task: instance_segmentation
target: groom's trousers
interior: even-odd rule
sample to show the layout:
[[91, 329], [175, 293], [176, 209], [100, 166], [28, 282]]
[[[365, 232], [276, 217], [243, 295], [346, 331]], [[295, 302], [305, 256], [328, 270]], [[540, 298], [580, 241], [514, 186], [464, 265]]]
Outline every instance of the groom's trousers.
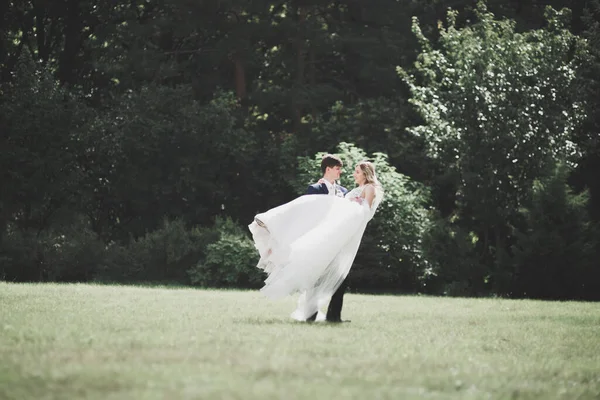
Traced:
[[347, 287], [346, 280], [344, 280], [340, 286], [336, 291], [331, 298], [327, 311], [326, 318], [327, 321], [336, 322], [341, 322], [341, 312], [343, 304], [343, 298], [345, 291]]

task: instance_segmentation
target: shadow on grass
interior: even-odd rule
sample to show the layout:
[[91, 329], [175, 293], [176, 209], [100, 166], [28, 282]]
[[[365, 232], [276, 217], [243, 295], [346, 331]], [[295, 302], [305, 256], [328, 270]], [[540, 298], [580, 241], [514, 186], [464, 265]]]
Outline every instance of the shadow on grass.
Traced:
[[318, 327], [318, 328], [325, 327], [337, 327], [348, 326], [351, 324], [345, 323], [335, 323], [323, 321], [317, 322], [309, 322], [297, 321], [292, 319], [286, 318], [287, 319], [279, 318], [268, 318], [248, 317], [243, 318], [236, 318], [232, 321], [237, 324], [252, 325], [260, 326], [263, 325], [286, 325], [295, 326]]
[[241, 292], [250, 292], [257, 291], [260, 287], [242, 287], [238, 288], [234, 287], [206, 286], [201, 286], [183, 283], [175, 281], [122, 281], [100, 280], [95, 280], [88, 282], [72, 282], [77, 283], [101, 286], [111, 286], [134, 287], [170, 289], [178, 289], [193, 290], [208, 291]]

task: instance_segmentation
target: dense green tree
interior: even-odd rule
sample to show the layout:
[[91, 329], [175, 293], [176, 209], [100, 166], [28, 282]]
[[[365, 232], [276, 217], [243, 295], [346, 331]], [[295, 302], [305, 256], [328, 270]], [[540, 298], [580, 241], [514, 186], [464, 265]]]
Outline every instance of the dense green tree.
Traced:
[[535, 181], [531, 197], [519, 211], [525, 221], [516, 229], [515, 242], [513, 246], [515, 269], [512, 291], [514, 296], [550, 299], [577, 299], [600, 300], [600, 268], [597, 261], [598, 241], [598, 225], [590, 220], [588, 206], [588, 193], [573, 194], [567, 183], [569, 169], [562, 164], [551, 176]]
[[31, 59], [24, 58], [12, 83], [3, 86], [3, 96], [0, 105], [0, 146], [2, 153], [0, 160], [0, 168], [3, 177], [0, 182], [1, 230], [8, 221], [26, 229], [44, 229], [53, 215], [61, 209], [70, 207], [77, 203], [80, 193], [79, 187], [86, 177], [86, 171], [81, 168], [81, 160], [85, 151], [85, 140], [89, 119], [94, 115], [81, 100], [59, 85], [47, 68], [38, 68]]
[[183, 218], [189, 224], [207, 224], [224, 210], [237, 218], [243, 215], [243, 198], [248, 189], [247, 167], [257, 152], [252, 134], [241, 127], [236, 116], [238, 105], [231, 95], [221, 95], [204, 105], [195, 100], [189, 87], [150, 86], [123, 98], [118, 107], [98, 120], [93, 129], [99, 140], [98, 146], [88, 153], [94, 176], [90, 183], [89, 192], [91, 197], [85, 204], [88, 213], [97, 226], [114, 234], [111, 238], [125, 239], [130, 235], [136, 237], [159, 226], [164, 217]]
[[581, 96], [589, 111], [582, 127], [578, 130], [575, 141], [580, 145], [583, 155], [571, 180], [578, 189], [585, 189], [589, 191], [591, 203], [591, 215], [596, 221], [600, 221], [600, 182], [597, 177], [597, 172], [600, 167], [600, 117], [596, 111], [600, 108], [600, 2], [596, 0], [588, 2], [584, 18], [586, 29], [583, 35], [589, 46], [590, 54], [579, 78], [579, 88]]
[[415, 65], [417, 75], [413, 76], [401, 71], [411, 88], [413, 102], [425, 120], [425, 124], [411, 129], [412, 133], [426, 139], [430, 156], [446, 169], [456, 191], [454, 215], [463, 227], [478, 239], [481, 262], [492, 267], [490, 283], [495, 290], [502, 291], [509, 282], [510, 273], [507, 252], [511, 225], [516, 223], [518, 210], [530, 195], [533, 181], [543, 176], [555, 160], [565, 160], [577, 155], [577, 149], [572, 141], [574, 132], [585, 113], [578, 95], [575, 79], [581, 61], [577, 53], [582, 46], [577, 38], [566, 30], [564, 23], [569, 14], [548, 9], [548, 28], [518, 34], [513, 21], [497, 21], [481, 2], [477, 10], [477, 23], [459, 30], [455, 25], [456, 13], [449, 12], [447, 28], [441, 30], [438, 48], [428, 41], [415, 21], [414, 29], [423, 49]]

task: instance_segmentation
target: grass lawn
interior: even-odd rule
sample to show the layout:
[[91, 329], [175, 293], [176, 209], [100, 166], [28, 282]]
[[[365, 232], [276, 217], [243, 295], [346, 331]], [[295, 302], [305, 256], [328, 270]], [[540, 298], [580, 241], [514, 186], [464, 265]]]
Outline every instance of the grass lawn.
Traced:
[[254, 292], [111, 286], [39, 284], [0, 284], [0, 399], [333, 399], [600, 399], [600, 303], [526, 301], [395, 296], [346, 295], [343, 317], [352, 321], [344, 324], [298, 323], [287, 318], [295, 304], [295, 297], [275, 303]]

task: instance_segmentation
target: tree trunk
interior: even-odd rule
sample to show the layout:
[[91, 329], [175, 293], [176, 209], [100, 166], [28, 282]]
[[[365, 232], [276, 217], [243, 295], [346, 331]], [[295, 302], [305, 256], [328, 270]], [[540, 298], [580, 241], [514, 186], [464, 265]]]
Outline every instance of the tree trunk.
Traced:
[[244, 30], [247, 28], [244, 19], [240, 17], [243, 13], [244, 9], [239, 5], [234, 5], [229, 14], [229, 24], [231, 35], [238, 38], [235, 45], [229, 55], [234, 67], [234, 85], [238, 102], [247, 96], [246, 85], [246, 73], [243, 59], [244, 59], [242, 51], [239, 50], [245, 48], [245, 42], [248, 32]]
[[503, 229], [499, 224], [495, 224], [494, 228], [495, 242], [495, 258], [494, 262], [495, 266], [493, 274], [493, 286], [492, 290], [496, 292], [503, 292], [507, 287], [507, 279], [509, 275], [509, 271], [506, 270], [507, 266], [506, 257], [506, 237]]
[[[316, 84], [316, 61], [315, 50], [312, 45], [309, 49], [309, 82], [311, 88], [315, 88]], [[311, 100], [311, 109], [312, 121], [316, 121], [318, 114], [314, 101]]]
[[37, 43], [37, 49], [38, 57], [45, 65], [49, 58], [49, 50], [46, 41], [45, 19], [46, 15], [44, 7], [37, 2], [33, 2], [34, 7], [35, 23], [36, 30], [35, 31], [35, 35]]
[[9, 30], [8, 25], [9, 27], [9, 23], [7, 20], [8, 5], [8, 1], [4, 2], [0, 2], [0, 66], [6, 63], [6, 61], [8, 58], [8, 50], [6, 42], [4, 38], [8, 36], [7, 33]]
[[246, 84], [245, 69], [240, 57], [238, 53], [233, 54], [233, 61], [235, 69], [235, 83], [236, 93], [238, 100], [242, 100], [242, 99], [246, 98], [247, 93], [246, 88]]
[[300, 94], [304, 85], [305, 63], [305, 59], [306, 47], [304, 41], [304, 24], [306, 17], [306, 9], [298, 4], [297, 11], [297, 33], [295, 41], [296, 47], [296, 73], [292, 103], [293, 111], [293, 129], [295, 133], [300, 132], [302, 115], [303, 111], [300, 99]]
[[63, 33], [64, 35], [64, 48], [60, 56], [60, 60], [58, 76], [61, 83], [72, 83], [74, 80], [74, 73], [77, 56], [81, 46], [81, 17], [79, 11], [79, 0], [69, 0], [67, 7], [67, 14]]

